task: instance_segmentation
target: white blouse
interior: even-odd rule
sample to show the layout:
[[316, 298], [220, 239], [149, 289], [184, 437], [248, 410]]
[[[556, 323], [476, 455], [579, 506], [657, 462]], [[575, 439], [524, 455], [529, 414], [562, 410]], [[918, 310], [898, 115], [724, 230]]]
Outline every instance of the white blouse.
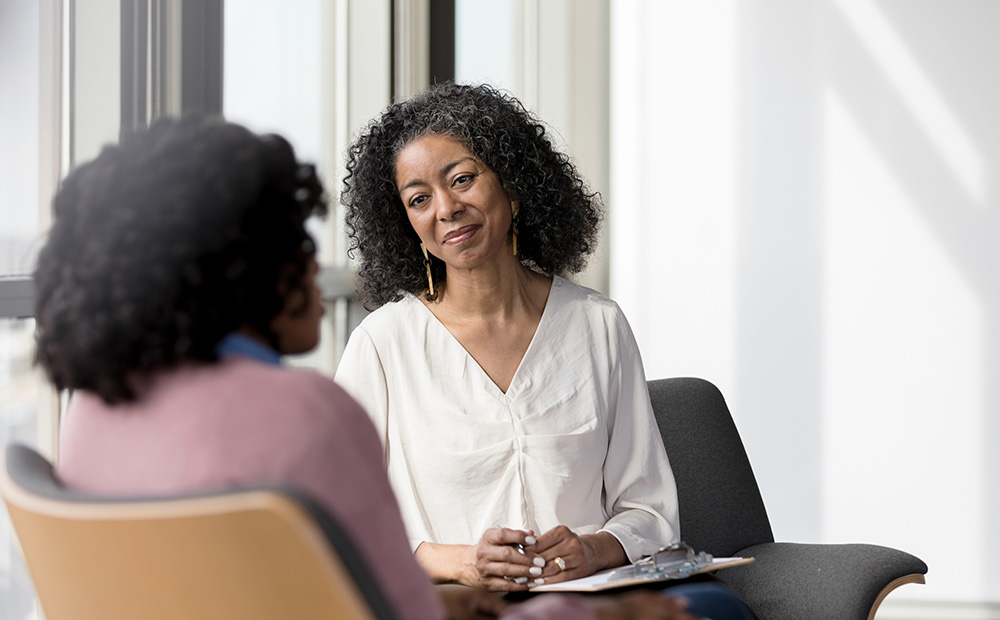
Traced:
[[680, 539], [676, 486], [652, 412], [640, 355], [629, 325], [617, 304], [596, 292], [555, 276], [542, 318], [506, 393], [502, 392], [438, 319], [414, 295], [384, 306], [367, 316], [351, 335], [335, 378], [368, 411], [382, 439], [387, 470], [414, 549], [423, 541], [447, 544], [475, 544], [488, 528], [500, 526], [543, 533], [561, 523], [581, 535], [606, 530], [620, 541], [630, 561]]

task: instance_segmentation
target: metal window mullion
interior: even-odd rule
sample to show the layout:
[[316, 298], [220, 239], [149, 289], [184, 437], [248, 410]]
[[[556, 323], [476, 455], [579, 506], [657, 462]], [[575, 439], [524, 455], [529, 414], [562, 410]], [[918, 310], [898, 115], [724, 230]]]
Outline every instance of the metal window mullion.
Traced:
[[147, 126], [147, 121], [147, 68], [148, 30], [148, 0], [122, 0], [121, 9], [121, 131], [125, 132]]
[[395, 100], [405, 99], [429, 86], [430, 63], [429, 40], [429, 15], [430, 7], [429, 0], [393, 0], [393, 96]]
[[222, 0], [184, 0], [181, 6], [181, 62], [180, 89], [181, 113], [197, 112], [212, 115], [221, 115], [223, 111], [223, 88], [224, 8]]
[[162, 67], [163, 57], [163, 21], [162, 8], [163, 0], [150, 0], [148, 37], [149, 41], [148, 51], [149, 57], [148, 118], [152, 120], [162, 115], [162, 97], [163, 75]]
[[6, 319], [13, 318], [30, 318], [34, 316], [34, 290], [33, 279], [27, 275], [17, 277], [0, 277], [0, 318]]
[[455, 16], [456, 12], [455, 0], [430, 0], [429, 7], [429, 51], [429, 79], [431, 83], [440, 83], [455, 80]]

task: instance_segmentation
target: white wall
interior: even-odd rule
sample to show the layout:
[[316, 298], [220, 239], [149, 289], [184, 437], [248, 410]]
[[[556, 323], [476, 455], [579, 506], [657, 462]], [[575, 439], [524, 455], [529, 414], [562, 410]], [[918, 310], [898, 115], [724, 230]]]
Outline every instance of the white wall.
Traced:
[[928, 584], [900, 589], [892, 599], [1000, 602], [1000, 449], [1000, 245], [995, 238], [1000, 231], [1000, 2], [974, 0], [617, 0], [611, 7], [611, 287], [637, 332], [649, 377], [695, 375], [711, 379], [725, 392], [755, 468], [777, 540], [876, 543], [908, 550], [929, 563]]

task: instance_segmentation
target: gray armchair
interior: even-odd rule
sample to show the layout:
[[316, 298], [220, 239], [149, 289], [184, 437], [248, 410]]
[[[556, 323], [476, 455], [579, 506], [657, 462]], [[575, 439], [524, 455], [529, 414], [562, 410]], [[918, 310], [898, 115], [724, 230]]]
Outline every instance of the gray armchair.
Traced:
[[[871, 620], [883, 598], [896, 587], [908, 583], [923, 583], [927, 567], [921, 559], [901, 551], [871, 544], [803, 544], [775, 542], [760, 492], [741, 440], [721, 392], [711, 382], [694, 378], [674, 378], [648, 381], [652, 405], [678, 486], [682, 538], [693, 547], [720, 557], [740, 556], [757, 558], [753, 564], [721, 570], [718, 574], [748, 605], [761, 620]], [[704, 454], [724, 455], [705, 464]]]

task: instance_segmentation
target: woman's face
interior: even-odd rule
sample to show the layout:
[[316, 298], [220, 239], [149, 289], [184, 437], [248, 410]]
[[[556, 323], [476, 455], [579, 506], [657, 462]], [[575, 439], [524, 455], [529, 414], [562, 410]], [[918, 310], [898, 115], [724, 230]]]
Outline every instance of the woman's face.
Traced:
[[271, 321], [271, 331], [277, 337], [278, 352], [284, 355], [293, 355], [306, 353], [318, 345], [320, 336], [320, 323], [325, 310], [321, 301], [321, 293], [315, 282], [315, 278], [318, 271], [318, 263], [312, 258], [305, 277], [305, 285], [309, 292], [308, 299], [303, 299], [304, 293], [297, 289], [288, 299], [283, 310]]
[[397, 158], [395, 167], [396, 185], [410, 223], [429, 252], [444, 261], [449, 268], [470, 269], [492, 261], [513, 260], [508, 240], [512, 217], [510, 200], [495, 173], [471, 153], [461, 142], [449, 137], [438, 135], [425, 135], [414, 140], [403, 148]]

